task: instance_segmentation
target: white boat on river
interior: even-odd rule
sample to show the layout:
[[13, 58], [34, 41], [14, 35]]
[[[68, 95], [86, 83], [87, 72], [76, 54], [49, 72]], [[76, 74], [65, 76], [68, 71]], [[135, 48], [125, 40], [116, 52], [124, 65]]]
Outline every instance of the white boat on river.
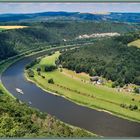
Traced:
[[22, 90], [18, 88], [16, 88], [16, 91], [19, 93], [24, 94]]

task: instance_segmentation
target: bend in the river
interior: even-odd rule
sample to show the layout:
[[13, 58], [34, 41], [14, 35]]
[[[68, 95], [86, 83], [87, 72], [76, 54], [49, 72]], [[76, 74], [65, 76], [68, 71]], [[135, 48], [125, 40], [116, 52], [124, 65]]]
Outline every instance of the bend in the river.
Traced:
[[[24, 71], [25, 65], [29, 63], [34, 59], [42, 55], [46, 54], [46, 52], [41, 52], [43, 53], [39, 53], [32, 56], [26, 57], [10, 66], [2, 75], [1, 79], [3, 84], [9, 92], [22, 101], [27, 103], [31, 103], [30, 106], [37, 108], [41, 111], [46, 112], [57, 117], [59, 119], [67, 123], [86, 129], [99, 135], [105, 136], [128, 137], [140, 137], [140, 123], [134, 122], [117, 117], [105, 112], [99, 111], [94, 110], [89, 108], [78, 105], [62, 97], [59, 97], [46, 92], [41, 89], [34, 84], [30, 82], [27, 81], [24, 76]], [[16, 92], [16, 88], [22, 89], [24, 93], [23, 95]]]

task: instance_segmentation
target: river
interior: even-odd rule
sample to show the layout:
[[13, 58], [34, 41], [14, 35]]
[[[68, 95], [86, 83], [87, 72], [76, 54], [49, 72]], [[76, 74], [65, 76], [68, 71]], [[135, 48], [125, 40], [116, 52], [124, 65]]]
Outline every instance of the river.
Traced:
[[[43, 52], [43, 53], [36, 54], [33, 56], [26, 57], [20, 60], [12, 65], [2, 74], [1, 79], [3, 84], [9, 92], [22, 101], [26, 103], [30, 106], [38, 109], [43, 112], [46, 112], [50, 114], [55, 116], [62, 121], [70, 124], [76, 126], [80, 127], [100, 135], [108, 137], [140, 137], [140, 123], [134, 122], [117, 117], [110, 114], [106, 112], [100, 111], [99, 111], [78, 105], [62, 97], [59, 97], [46, 92], [41, 89], [34, 84], [30, 82], [27, 81], [24, 76], [24, 69], [27, 64], [37, 57], [45, 54], [47, 52]], [[16, 92], [16, 88], [23, 89], [21, 90], [25, 93], [23, 95]], [[30, 102], [31, 104], [28, 103]]]

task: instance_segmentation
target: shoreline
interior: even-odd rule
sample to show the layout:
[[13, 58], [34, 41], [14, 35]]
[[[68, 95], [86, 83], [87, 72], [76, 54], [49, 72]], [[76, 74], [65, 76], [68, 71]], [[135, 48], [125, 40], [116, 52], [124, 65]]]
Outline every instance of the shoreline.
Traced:
[[91, 107], [77, 102], [65, 96], [51, 91], [44, 88], [37, 82], [33, 80], [28, 77], [26, 72], [24, 72], [24, 75], [27, 81], [32, 83], [36, 85], [36, 86], [40, 88], [44, 91], [50, 94], [64, 98], [67, 100], [68, 100], [78, 105], [91, 109], [95, 109], [97, 111], [104, 112], [117, 117], [130, 121], [140, 123], [140, 120], [137, 120], [123, 115], [115, 113], [116, 112], [112, 112], [109, 110], [107, 110], [103, 108], [99, 108], [94, 106], [95, 107]]

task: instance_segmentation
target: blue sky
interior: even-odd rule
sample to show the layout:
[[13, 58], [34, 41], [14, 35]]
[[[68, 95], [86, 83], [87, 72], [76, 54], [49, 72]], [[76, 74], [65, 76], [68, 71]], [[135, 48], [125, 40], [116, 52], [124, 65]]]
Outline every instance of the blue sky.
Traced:
[[48, 11], [61, 11], [78, 12], [113, 12], [139, 12], [140, 14], [140, 3], [0, 3], [0, 14], [7, 13], [32, 13]]

